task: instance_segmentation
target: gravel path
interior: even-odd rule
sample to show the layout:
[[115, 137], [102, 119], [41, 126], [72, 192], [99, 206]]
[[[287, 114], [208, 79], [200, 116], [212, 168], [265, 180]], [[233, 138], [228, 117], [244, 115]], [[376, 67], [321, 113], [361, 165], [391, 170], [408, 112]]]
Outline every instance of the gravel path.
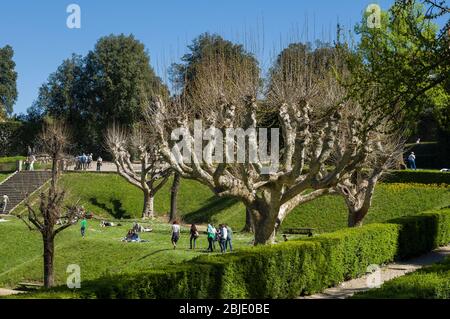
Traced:
[[[450, 246], [446, 246], [435, 250], [425, 255], [402, 262], [393, 263], [381, 268], [381, 282], [385, 282], [414, 271], [426, 266], [442, 261], [445, 257], [450, 255]], [[321, 293], [309, 296], [300, 297], [297, 299], [344, 299], [350, 297], [358, 292], [369, 290], [368, 283], [368, 275], [344, 282], [338, 286], [327, 289]]]

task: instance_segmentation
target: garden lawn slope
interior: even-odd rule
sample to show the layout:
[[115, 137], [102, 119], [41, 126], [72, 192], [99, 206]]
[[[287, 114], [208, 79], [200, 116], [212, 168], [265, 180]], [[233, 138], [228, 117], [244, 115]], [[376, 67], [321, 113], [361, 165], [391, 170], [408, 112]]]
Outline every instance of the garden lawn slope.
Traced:
[[[63, 183], [69, 191], [71, 200], [80, 200], [87, 209], [92, 211], [99, 216], [109, 216], [117, 219], [124, 218], [140, 218], [142, 208], [142, 192], [115, 174], [75, 173], [63, 175]], [[443, 185], [407, 184], [388, 183], [378, 185], [373, 200], [373, 205], [364, 223], [384, 222], [390, 219], [407, 215], [414, 215], [425, 210], [443, 207], [450, 205], [450, 187]], [[229, 224], [236, 230], [241, 229], [245, 222], [245, 207], [235, 199], [227, 198], [218, 198], [205, 186], [195, 181], [189, 180], [182, 180], [178, 198], [178, 207], [181, 218], [187, 223], [225, 222]], [[301, 227], [309, 227], [316, 228], [318, 232], [330, 232], [347, 227], [347, 210], [343, 199], [338, 196], [325, 196], [295, 209], [286, 219], [283, 224], [282, 228]], [[157, 195], [155, 201], [155, 210], [160, 216], [168, 213], [170, 206], [170, 181]]]

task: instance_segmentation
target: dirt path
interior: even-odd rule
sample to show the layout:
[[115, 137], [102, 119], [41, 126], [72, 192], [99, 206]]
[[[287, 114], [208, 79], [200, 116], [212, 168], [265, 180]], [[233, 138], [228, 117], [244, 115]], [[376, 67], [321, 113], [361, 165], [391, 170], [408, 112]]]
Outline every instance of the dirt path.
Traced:
[[[381, 268], [381, 282], [385, 282], [427, 266], [443, 260], [446, 256], [450, 256], [450, 245], [448, 246], [442, 247], [422, 256], [402, 262], [393, 263]], [[321, 293], [309, 296], [300, 297], [297, 299], [344, 299], [350, 297], [357, 292], [366, 291], [370, 289], [367, 284], [368, 280], [368, 275], [341, 283], [339, 286], [327, 289]]]

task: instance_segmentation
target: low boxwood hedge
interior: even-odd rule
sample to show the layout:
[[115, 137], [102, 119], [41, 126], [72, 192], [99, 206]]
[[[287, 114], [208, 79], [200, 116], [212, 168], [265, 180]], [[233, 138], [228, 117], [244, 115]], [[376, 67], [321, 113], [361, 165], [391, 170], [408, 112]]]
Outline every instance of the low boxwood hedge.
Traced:
[[347, 229], [307, 239], [295, 240], [275, 245], [254, 247], [223, 255], [206, 255], [198, 257], [182, 265], [174, 265], [167, 268], [132, 274], [112, 275], [103, 277], [84, 284], [78, 296], [86, 298], [189, 298], [193, 299], [220, 298], [291, 298], [304, 294], [311, 294], [335, 285], [345, 280], [364, 274], [370, 264], [384, 264], [400, 258], [421, 254], [438, 246], [450, 242], [450, 209], [444, 209], [416, 216], [400, 218], [384, 224], [370, 224], [359, 228]]
[[430, 184], [443, 184], [450, 185], [450, 172], [444, 172], [425, 170], [419, 170], [415, 171], [411, 170], [404, 170], [402, 171], [390, 171], [384, 178], [384, 182], [391, 183], [407, 183]]

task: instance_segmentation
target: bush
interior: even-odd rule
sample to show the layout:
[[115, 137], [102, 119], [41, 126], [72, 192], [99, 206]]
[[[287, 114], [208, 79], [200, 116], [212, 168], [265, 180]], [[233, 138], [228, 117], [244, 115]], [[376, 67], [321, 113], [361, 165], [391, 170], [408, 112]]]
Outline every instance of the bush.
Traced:
[[390, 223], [399, 224], [401, 228], [398, 240], [399, 247], [398, 258], [404, 258], [413, 257], [427, 252], [439, 246], [447, 244], [450, 240], [450, 209], [446, 208], [439, 211], [431, 212], [416, 216], [407, 216], [389, 221]]
[[387, 176], [386, 174], [385, 182], [390, 183], [407, 183], [430, 184], [443, 184], [450, 185], [450, 172], [428, 171], [415, 171], [405, 170], [403, 171], [391, 171]]
[[450, 258], [448, 257], [445, 261], [419, 270], [388, 282], [378, 289], [374, 289], [352, 296], [356, 299], [377, 299], [375, 298], [386, 299], [398, 298], [405, 299], [450, 299]]
[[369, 265], [386, 263], [402, 257], [420, 254], [450, 241], [449, 223], [450, 219], [450, 208], [417, 216], [401, 218], [386, 224], [371, 224], [360, 228], [346, 229], [309, 239], [298, 240], [269, 246], [261, 246], [245, 249], [232, 254], [220, 255], [206, 255], [198, 257], [181, 266], [133, 274], [111, 275], [90, 282], [85, 285], [81, 295], [86, 298], [195, 298], [291, 298], [304, 294], [312, 294], [351, 278], [364, 274]]

